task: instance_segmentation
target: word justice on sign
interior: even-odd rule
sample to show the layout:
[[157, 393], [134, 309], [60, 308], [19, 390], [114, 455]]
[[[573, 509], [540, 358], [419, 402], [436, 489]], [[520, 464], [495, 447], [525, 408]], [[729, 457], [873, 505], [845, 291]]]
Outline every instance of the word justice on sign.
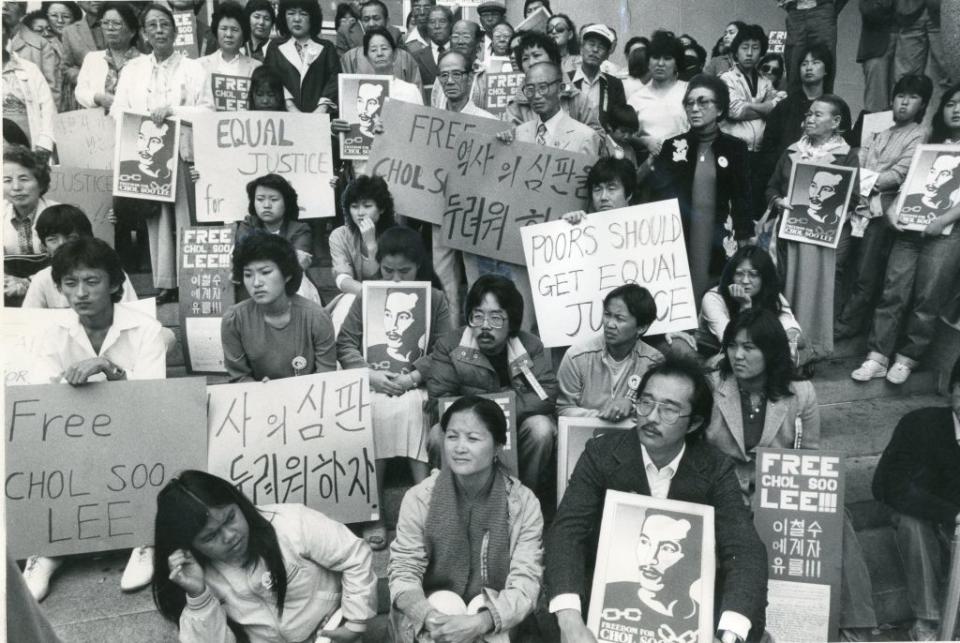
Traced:
[[[839, 483], [839, 458], [831, 456], [785, 454], [768, 454], [762, 463], [761, 472], [760, 504], [762, 508], [824, 513], [834, 513], [838, 511], [837, 491]], [[805, 478], [808, 487], [804, 490], [797, 476]]]

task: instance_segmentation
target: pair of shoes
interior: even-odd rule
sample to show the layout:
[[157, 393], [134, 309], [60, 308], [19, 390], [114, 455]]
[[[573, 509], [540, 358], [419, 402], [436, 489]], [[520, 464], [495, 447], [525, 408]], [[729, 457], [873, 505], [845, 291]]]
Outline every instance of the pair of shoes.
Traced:
[[906, 382], [913, 370], [904, 362], [896, 361], [886, 374], [886, 380], [892, 384], [900, 385]]
[[153, 562], [154, 548], [149, 546], [134, 548], [123, 573], [120, 584], [122, 590], [126, 592], [134, 591], [143, 588], [151, 582], [153, 575]]
[[54, 558], [39, 556], [31, 556], [27, 561], [23, 573], [24, 580], [30, 592], [37, 602], [43, 601], [49, 592], [50, 582], [54, 573], [62, 564], [62, 558]]
[[383, 523], [378, 521], [369, 524], [363, 528], [362, 536], [373, 551], [379, 551], [387, 548], [387, 530]]
[[873, 628], [867, 627], [859, 627], [855, 628], [840, 628], [840, 641], [853, 642], [867, 642], [872, 640]]
[[176, 303], [179, 299], [179, 291], [176, 287], [171, 289], [160, 289], [156, 297], [156, 304], [160, 305], [168, 303]]
[[887, 368], [882, 364], [872, 359], [867, 359], [862, 365], [851, 373], [851, 378], [857, 381], [863, 382], [867, 382], [873, 379], [886, 377], [887, 373]]
[[916, 619], [909, 631], [909, 636], [911, 641], [936, 641], [939, 637], [939, 625], [937, 621], [922, 619]]

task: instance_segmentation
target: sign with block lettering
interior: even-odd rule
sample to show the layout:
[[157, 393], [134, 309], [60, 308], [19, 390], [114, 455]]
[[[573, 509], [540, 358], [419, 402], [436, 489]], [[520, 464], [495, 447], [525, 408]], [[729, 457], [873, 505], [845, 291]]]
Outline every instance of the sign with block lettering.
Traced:
[[115, 242], [114, 224], [110, 222], [109, 217], [113, 202], [113, 171], [101, 169], [84, 169], [60, 165], [51, 167], [51, 184], [46, 196], [53, 201], [73, 205], [82, 210], [90, 220], [94, 235], [113, 247]]
[[54, 116], [54, 133], [56, 138], [58, 159], [62, 165], [80, 168], [109, 170], [113, 169], [115, 143], [116, 139], [116, 125], [114, 119], [105, 113], [101, 107], [59, 113]]
[[191, 10], [174, 11], [173, 14], [177, 31], [174, 43], [174, 49], [189, 58], [197, 58], [199, 54], [199, 50], [197, 20], [195, 13]]
[[449, 169], [456, 167], [458, 139], [466, 132], [492, 135], [510, 128], [501, 121], [421, 106], [395, 100], [388, 100], [382, 112], [385, 134], [376, 136], [370, 149], [367, 169], [369, 174], [383, 177], [389, 186], [398, 214], [435, 224], [441, 224], [446, 202], [444, 194]]
[[380, 509], [374, 463], [376, 458], [371, 425], [370, 395], [367, 369], [353, 369], [272, 381], [208, 386], [208, 471], [229, 481], [256, 504], [296, 502], [309, 506], [340, 522], [351, 523], [379, 519]]
[[519, 88], [524, 82], [525, 74], [521, 72], [503, 72], [499, 73], [485, 73], [487, 91], [486, 96], [486, 102], [483, 108], [487, 111], [499, 117], [506, 111], [508, 100], [514, 96]]
[[181, 469], [203, 469], [206, 457], [204, 426], [205, 382], [202, 378], [94, 383], [79, 387], [62, 384], [6, 387], [5, 394], [7, 553], [17, 560], [33, 554], [56, 556], [127, 548], [152, 544], [157, 492]]
[[220, 331], [223, 313], [234, 303], [234, 289], [232, 281], [231, 257], [234, 243], [234, 226], [183, 228], [180, 234], [180, 269], [178, 273], [180, 292], [180, 318], [183, 322], [184, 336], [184, 351], [187, 368], [194, 373], [226, 373]]
[[842, 452], [757, 448], [756, 488], [753, 499], [754, 521], [758, 533], [767, 548], [769, 578], [766, 627], [776, 640], [809, 643], [837, 639], [839, 621], [842, 565], [841, 558], [844, 524], [844, 494], [845, 460]]
[[652, 335], [697, 328], [697, 315], [679, 210], [676, 199], [589, 214], [579, 225], [571, 225], [564, 221], [554, 221], [520, 229], [541, 337], [546, 347], [568, 346], [580, 338], [596, 335], [602, 327], [603, 299], [607, 292], [626, 283], [636, 283], [646, 288], [654, 298], [657, 306], [657, 318], [647, 333]]
[[250, 78], [246, 76], [236, 76], [215, 73], [211, 75], [211, 80], [214, 103], [216, 111], [243, 111], [247, 109], [250, 86]]
[[300, 219], [330, 217], [336, 214], [335, 197], [329, 180], [334, 177], [329, 119], [326, 114], [311, 114], [264, 112], [220, 112], [199, 114], [193, 117], [194, 146], [196, 166], [199, 176], [196, 186], [197, 221], [203, 223], [241, 221], [248, 213], [247, 183], [264, 174], [275, 173], [284, 177], [298, 193]]

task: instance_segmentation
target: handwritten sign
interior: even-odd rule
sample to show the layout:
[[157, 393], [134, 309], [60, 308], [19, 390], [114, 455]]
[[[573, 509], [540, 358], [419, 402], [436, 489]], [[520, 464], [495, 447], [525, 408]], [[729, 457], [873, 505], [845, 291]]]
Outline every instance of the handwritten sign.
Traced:
[[327, 114], [308, 114], [265, 112], [201, 113], [193, 118], [196, 168], [200, 177], [196, 185], [197, 221], [203, 223], [241, 221], [249, 211], [245, 187], [248, 182], [267, 173], [276, 173], [288, 180], [297, 192], [301, 219], [335, 216], [336, 212], [335, 199], [329, 180], [334, 176], [329, 121]]
[[446, 201], [444, 194], [449, 168], [457, 166], [457, 138], [467, 132], [492, 135], [507, 129], [502, 121], [472, 116], [411, 104], [396, 100], [388, 100], [382, 112], [385, 135], [376, 136], [371, 148], [367, 167], [370, 174], [384, 177], [394, 198], [396, 213], [435, 224], [441, 224]]
[[561, 220], [520, 229], [541, 337], [546, 347], [567, 346], [580, 338], [595, 335], [602, 327], [603, 301], [606, 292], [626, 283], [637, 283], [650, 291], [657, 305], [657, 318], [647, 333], [653, 335], [696, 328], [697, 315], [678, 205], [675, 199], [586, 215], [586, 220], [575, 227]]
[[[488, 394], [477, 394], [477, 396], [495, 401], [503, 410], [507, 423], [507, 443], [502, 447], [500, 460], [504, 467], [514, 476], [518, 475], [518, 446], [516, 411], [516, 395], [512, 390]], [[441, 415], [461, 396], [445, 397], [439, 400], [439, 411]]]
[[186, 363], [190, 372], [217, 373], [226, 372], [220, 335], [220, 325], [224, 311], [234, 303], [234, 291], [232, 282], [231, 259], [234, 242], [234, 230], [232, 226], [219, 227], [198, 227], [182, 229], [180, 239], [180, 268], [178, 276], [180, 291], [180, 317], [184, 322], [184, 346]]
[[841, 560], [844, 514], [844, 458], [841, 452], [757, 448], [756, 491], [754, 495], [754, 520], [757, 531], [767, 548], [769, 571], [767, 628], [776, 640], [806, 642], [836, 640], [840, 607], [841, 579]]
[[177, 32], [174, 44], [174, 49], [189, 58], [197, 58], [199, 54], [197, 22], [196, 16], [193, 11], [188, 10], [186, 11], [174, 11], [173, 14]]
[[243, 111], [247, 109], [251, 78], [244, 76], [237, 76], [214, 73], [211, 77], [212, 90], [216, 111]]
[[91, 223], [94, 235], [113, 247], [115, 239], [114, 224], [109, 221], [109, 213], [113, 203], [113, 172], [105, 169], [83, 169], [61, 165], [51, 167], [51, 184], [46, 196], [52, 200], [76, 206], [86, 214]]
[[54, 116], [54, 133], [56, 138], [58, 159], [62, 165], [80, 168], [112, 170], [116, 137], [116, 125], [113, 118], [105, 113], [101, 107], [59, 113]]
[[608, 422], [594, 417], [572, 417], [560, 416], [558, 422], [557, 500], [558, 507], [574, 469], [588, 442], [591, 438], [600, 436], [611, 431], [635, 428], [635, 423], [631, 421], [626, 421], [619, 423]]
[[208, 387], [208, 430], [209, 450], [208, 471], [233, 483], [256, 504], [298, 502], [321, 511], [330, 517], [345, 523], [376, 520], [380, 512], [374, 463], [376, 456], [374, 451], [367, 369], [354, 369], [259, 383], [230, 384]]
[[5, 395], [5, 435], [7, 462], [5, 485], [8, 553], [17, 559], [36, 554], [55, 556], [151, 545], [157, 493], [179, 470], [204, 468], [206, 447], [204, 432], [204, 381], [199, 378], [99, 383], [76, 387], [63, 384], [7, 387]]
[[524, 82], [525, 74], [521, 72], [507, 72], [503, 73], [485, 73], [486, 83], [486, 102], [483, 108], [487, 111], [499, 117], [506, 111], [508, 100], [516, 94], [517, 90]]

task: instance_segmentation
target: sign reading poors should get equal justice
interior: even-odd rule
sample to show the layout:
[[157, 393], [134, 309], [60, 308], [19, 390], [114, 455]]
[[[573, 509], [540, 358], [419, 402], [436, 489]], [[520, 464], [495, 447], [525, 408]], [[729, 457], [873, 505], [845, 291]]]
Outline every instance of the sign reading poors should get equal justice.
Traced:
[[675, 199], [590, 214], [577, 226], [561, 220], [520, 228], [541, 338], [547, 347], [568, 346], [580, 338], [594, 335], [601, 329], [604, 297], [610, 290], [626, 283], [636, 283], [648, 289], [657, 304], [657, 319], [647, 333], [653, 335], [696, 328], [697, 317], [679, 209]]

